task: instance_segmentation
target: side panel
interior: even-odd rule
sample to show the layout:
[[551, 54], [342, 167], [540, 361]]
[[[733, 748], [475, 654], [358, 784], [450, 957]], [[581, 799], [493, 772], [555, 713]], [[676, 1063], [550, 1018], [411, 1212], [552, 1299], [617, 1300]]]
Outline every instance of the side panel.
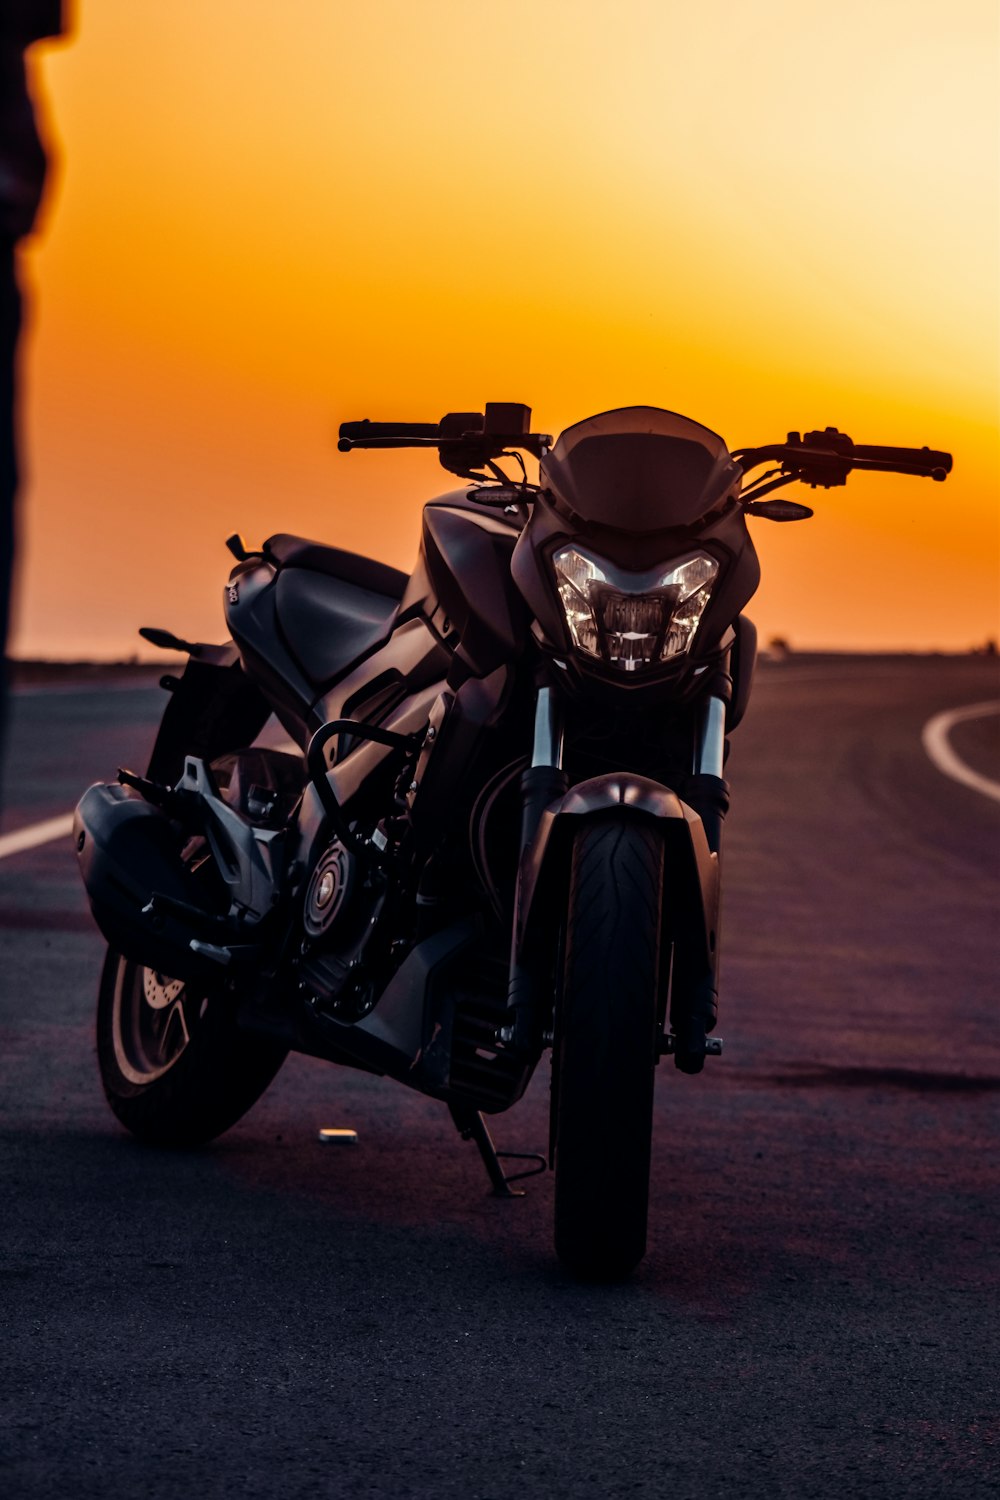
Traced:
[[424, 508], [422, 550], [432, 586], [460, 640], [458, 655], [475, 675], [484, 676], [520, 653], [530, 624], [527, 608], [511, 579], [511, 559], [519, 531], [497, 517], [476, 508], [431, 504]]
[[278, 573], [274, 588], [277, 624], [287, 648], [316, 693], [322, 690], [353, 664], [387, 639], [398, 601], [311, 569], [286, 566]]
[[[391, 748], [369, 741], [354, 741], [355, 747], [330, 770], [329, 777], [339, 804], [346, 809], [359, 791], [363, 789], [376, 770], [396, 754]], [[402, 734], [411, 734], [422, 730], [428, 722], [432, 710], [444, 688], [444, 682], [431, 682], [427, 687], [408, 693], [404, 702], [380, 723], [387, 730]]]
[[[453, 657], [425, 619], [418, 616], [398, 625], [386, 643], [366, 658], [316, 701], [310, 713], [310, 728], [314, 730], [339, 718], [359, 718], [391, 728], [397, 724], [399, 709], [406, 715], [406, 699], [445, 679]], [[352, 753], [354, 742], [341, 737], [331, 741], [327, 749], [328, 761], [332, 764]], [[383, 752], [384, 747], [368, 746]]]
[[445, 690], [432, 707], [428, 736], [417, 762], [407, 801], [414, 830], [421, 839], [439, 839], [456, 815], [467, 820], [474, 796], [483, 780], [479, 756], [484, 747], [484, 734], [495, 725], [502, 711], [511, 678], [510, 669], [501, 667], [485, 678], [468, 678], [455, 692]]
[[[227, 618], [245, 664], [293, 738], [303, 749], [316, 729], [335, 718], [360, 716], [380, 723], [385, 713], [406, 694], [445, 677], [453, 656], [427, 621], [418, 615], [400, 622], [384, 645], [366, 654], [357, 666], [344, 672], [326, 692], [309, 680], [286, 645], [277, 615], [276, 571], [267, 563], [237, 568], [227, 589]], [[329, 754], [344, 753], [345, 747], [331, 744]], [[323, 574], [307, 575], [318, 580], [321, 590]]]

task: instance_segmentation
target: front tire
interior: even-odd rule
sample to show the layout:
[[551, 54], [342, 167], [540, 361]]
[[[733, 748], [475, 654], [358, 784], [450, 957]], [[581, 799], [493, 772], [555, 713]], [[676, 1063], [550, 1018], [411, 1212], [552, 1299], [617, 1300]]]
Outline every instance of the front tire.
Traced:
[[97, 1035], [98, 1062], [105, 1093], [115, 1117], [137, 1138], [157, 1146], [192, 1147], [217, 1137], [239, 1120], [267, 1088], [287, 1055], [287, 1049], [238, 1029], [233, 998], [226, 991], [188, 985], [135, 963], [109, 948], [103, 967], [98, 998]]
[[555, 1162], [555, 1247], [560, 1260], [575, 1273], [602, 1280], [626, 1276], [644, 1256], [646, 1242], [654, 1075], [657, 1047], [664, 848], [661, 832], [639, 819], [615, 814], [589, 821], [574, 835], [563, 986], [557, 1006], [553, 1082], [553, 1129]]

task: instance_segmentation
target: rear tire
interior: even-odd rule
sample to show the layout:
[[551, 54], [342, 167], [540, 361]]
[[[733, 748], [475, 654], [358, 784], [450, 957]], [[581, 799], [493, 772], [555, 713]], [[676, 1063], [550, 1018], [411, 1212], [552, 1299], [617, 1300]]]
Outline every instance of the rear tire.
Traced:
[[97, 1018], [98, 1061], [106, 1097], [117, 1119], [136, 1137], [156, 1146], [193, 1147], [220, 1135], [242, 1117], [270, 1084], [288, 1053], [284, 1047], [241, 1031], [236, 1023], [234, 998], [223, 989], [197, 988], [163, 976], [108, 949], [101, 977]]
[[586, 822], [574, 837], [562, 994], [557, 1005], [553, 1085], [555, 1172], [555, 1247], [560, 1260], [577, 1274], [604, 1280], [625, 1277], [641, 1260], [646, 1244], [654, 1073], [656, 1061], [664, 850], [661, 832], [640, 819], [616, 814]]

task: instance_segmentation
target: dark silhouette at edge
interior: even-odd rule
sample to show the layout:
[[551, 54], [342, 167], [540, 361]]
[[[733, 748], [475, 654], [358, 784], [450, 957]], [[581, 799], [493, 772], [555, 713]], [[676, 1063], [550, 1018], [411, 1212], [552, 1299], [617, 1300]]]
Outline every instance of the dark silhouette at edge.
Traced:
[[19, 346], [22, 323], [22, 299], [18, 263], [18, 246], [35, 226], [44, 188], [47, 163], [26, 67], [25, 52], [35, 42], [64, 34], [66, 17], [63, 0], [5, 0], [0, 15], [0, 279], [0, 535], [0, 751], [2, 755], [6, 727], [8, 680], [6, 646], [10, 620], [16, 537], [16, 507], [19, 478], [18, 436]]

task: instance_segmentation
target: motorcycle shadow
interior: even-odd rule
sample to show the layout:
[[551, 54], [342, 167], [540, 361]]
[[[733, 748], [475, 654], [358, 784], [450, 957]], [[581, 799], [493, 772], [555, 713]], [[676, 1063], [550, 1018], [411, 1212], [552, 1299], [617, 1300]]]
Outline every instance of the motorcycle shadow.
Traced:
[[[460, 1140], [443, 1106], [385, 1082], [295, 1057], [252, 1114], [218, 1142], [190, 1153], [150, 1149], [112, 1131], [48, 1132], [33, 1143], [43, 1151], [27, 1174], [36, 1186], [21, 1202], [28, 1237], [58, 1261], [60, 1241], [101, 1277], [101, 1265], [188, 1272], [194, 1265], [221, 1292], [229, 1275], [265, 1296], [275, 1285], [311, 1298], [321, 1287], [348, 1295], [395, 1297], [401, 1286], [443, 1305], [457, 1287], [477, 1299], [501, 1287], [575, 1294], [587, 1308], [651, 1298], [707, 1321], [734, 1322], [762, 1298], [808, 1295], [815, 1287], [916, 1284], [944, 1273], [975, 1278], [979, 1243], [943, 1192], [941, 1173], [903, 1151], [913, 1138], [909, 1093], [881, 1094], [869, 1129], [855, 1102], [851, 1112], [854, 1150], [845, 1150], [840, 1126], [819, 1094], [794, 1088], [771, 1095], [721, 1082], [703, 1088], [698, 1107], [680, 1110], [666, 1088], [658, 1096], [648, 1255], [630, 1282], [603, 1288], [578, 1282], [558, 1268], [552, 1249], [552, 1175], [530, 1179], [523, 1198], [494, 1198], [474, 1146]], [[499, 1149], [544, 1150], [548, 1080], [538, 1079], [517, 1111], [493, 1122]], [[963, 1148], [954, 1120], [948, 1132], [932, 1124], [942, 1167]], [[333, 1125], [357, 1130], [357, 1146], [319, 1144], [318, 1130]], [[949, 1101], [939, 1093], [930, 1100], [939, 1111]]]

